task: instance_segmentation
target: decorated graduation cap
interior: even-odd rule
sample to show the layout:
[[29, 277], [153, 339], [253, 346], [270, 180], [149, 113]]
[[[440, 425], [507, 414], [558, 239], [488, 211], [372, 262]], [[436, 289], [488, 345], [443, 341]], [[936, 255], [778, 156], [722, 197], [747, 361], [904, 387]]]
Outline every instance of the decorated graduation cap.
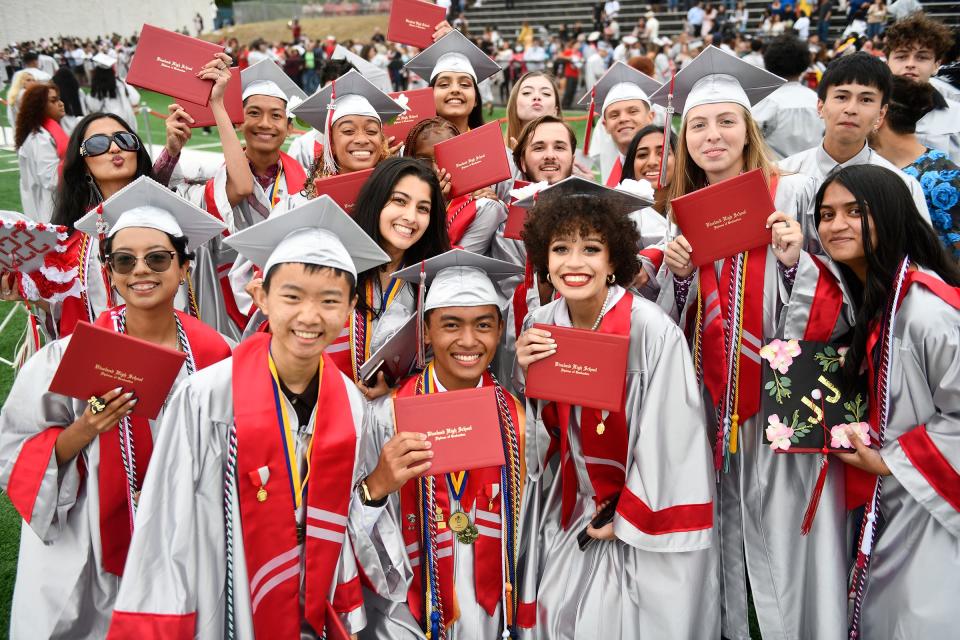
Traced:
[[242, 100], [246, 101], [249, 97], [256, 95], [265, 95], [281, 99], [285, 102], [289, 101], [291, 97], [295, 96], [304, 101], [307, 96], [286, 74], [276, 63], [269, 59], [264, 59], [257, 63], [241, 70]]
[[[423, 332], [423, 315], [426, 311], [448, 307], [471, 307], [491, 305], [501, 308], [505, 302], [494, 283], [522, 273], [523, 268], [512, 263], [491, 258], [461, 249], [454, 249], [396, 272], [394, 277], [419, 285], [418, 302], [418, 346], [417, 365], [422, 368], [424, 361]], [[425, 297], [424, 290], [429, 284]]]
[[618, 102], [633, 100], [642, 100], [650, 107], [651, 101], [649, 96], [660, 88], [660, 83], [639, 71], [622, 62], [617, 61], [607, 71], [585, 95], [579, 100], [578, 105], [583, 106], [589, 105], [589, 110], [584, 145], [584, 155], [588, 154], [596, 102], [601, 103], [601, 121], [609, 106]]
[[[527, 193], [513, 205], [525, 208], [533, 208], [538, 202], [552, 198], [602, 198], [607, 206], [617, 212], [630, 213], [649, 206], [654, 202], [654, 191], [647, 181], [627, 180], [616, 188], [611, 188], [577, 176], [571, 176], [552, 185], [546, 186], [535, 192]], [[571, 208], [576, 207], [571, 202]]]
[[273, 216], [225, 239], [226, 243], [263, 270], [264, 278], [274, 266], [285, 263], [301, 263], [339, 269], [351, 274], [355, 282], [359, 273], [388, 262], [389, 256], [327, 195], [322, 195], [281, 215]]
[[[395, 117], [404, 110], [400, 104], [375, 86], [356, 70], [351, 70], [305, 100], [293, 110], [294, 114], [318, 130], [323, 130], [327, 141], [332, 141], [331, 128], [336, 121], [350, 115], [371, 117], [382, 123]], [[332, 151], [332, 142], [324, 145], [324, 161], [328, 174], [338, 171]]]
[[186, 236], [188, 251], [192, 251], [225, 230], [227, 226], [205, 211], [146, 176], [141, 176], [84, 216], [74, 226], [92, 237], [113, 237], [119, 231], [131, 227], [156, 229], [177, 238]]
[[469, 74], [477, 84], [500, 71], [500, 67], [481, 50], [459, 31], [453, 30], [445, 35], [408, 62], [404, 67], [431, 82], [441, 73], [448, 72]]
[[650, 96], [652, 103], [679, 109], [685, 118], [690, 109], [704, 104], [723, 103], [736, 103], [747, 109], [770, 94], [786, 82], [783, 78], [746, 62], [735, 56], [711, 45], [704, 49], [696, 58], [681, 69], [670, 83], [666, 83]]

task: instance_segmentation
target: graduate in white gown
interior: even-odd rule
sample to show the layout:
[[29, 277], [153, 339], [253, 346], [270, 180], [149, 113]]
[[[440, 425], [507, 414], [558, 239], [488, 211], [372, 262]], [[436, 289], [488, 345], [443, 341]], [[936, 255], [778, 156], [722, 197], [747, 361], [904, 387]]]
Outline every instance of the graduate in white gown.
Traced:
[[[574, 177], [542, 191], [524, 227], [527, 248], [538, 275], [553, 282], [561, 297], [528, 314], [517, 342], [517, 386], [523, 390], [530, 363], [561, 351], [549, 332], [532, 326], [535, 322], [629, 337], [624, 401], [619, 411], [610, 412], [527, 398], [526, 479], [520, 528], [524, 546], [517, 618], [521, 638], [580, 640], [615, 638], [717, 638], [720, 624], [714, 520], [713, 471], [702, 404], [693, 366], [682, 332], [654, 303], [635, 295], [617, 283], [632, 282], [640, 268], [634, 253], [638, 234], [629, 214], [637, 207], [618, 193]], [[592, 527], [592, 518], [611, 501], [617, 501], [612, 522]], [[591, 543], [583, 551], [578, 546], [578, 534], [585, 531]]]
[[[47, 391], [72, 338], [68, 337], [48, 343], [26, 363], [16, 379], [0, 418], [0, 483], [24, 519], [10, 627], [11, 638], [105, 638], [128, 551], [133, 517], [147, 471], [154, 439], [160, 435], [160, 418], [151, 420], [129, 414], [137, 400], [130, 389], [102, 389], [103, 408]], [[178, 375], [178, 381], [229, 356], [230, 347], [219, 334], [199, 321], [174, 309], [173, 302], [192, 250], [224, 227], [200, 210], [144, 177], [104, 203], [102, 219], [107, 225], [105, 249], [112, 281], [128, 304], [105, 311], [97, 319], [95, 325], [185, 352], [186, 361]], [[99, 215], [93, 212], [76, 224], [84, 231], [95, 232]], [[126, 442], [136, 455], [120, 456]]]
[[[827, 341], [848, 328], [841, 318], [841, 295], [834, 285], [831, 305], [821, 314], [808, 313], [782, 333], [783, 306], [791, 301], [792, 287], [820, 288], [820, 273], [816, 266], [803, 270], [801, 218], [811, 215], [815, 191], [812, 177], [779, 173], [769, 162], [758, 126], [750, 117], [750, 106], [783, 83], [781, 78], [710, 46], [676, 75], [673, 103], [683, 114], [671, 199], [758, 168], [763, 171], [776, 211], [767, 218], [773, 243], [696, 267], [689, 242], [680, 234], [668, 243], [662, 273], [660, 303], [689, 335], [711, 427], [718, 484], [717, 529], [720, 536], [722, 636], [733, 639], [749, 639], [748, 602], [751, 595], [763, 636], [839, 640], [845, 632], [846, 513], [843, 502], [843, 474], [836, 464], [829, 469], [817, 515], [808, 536], [801, 535], [804, 512], [821, 467], [818, 456], [777, 456], [768, 446], [761, 423], [761, 347], [777, 337]], [[667, 86], [651, 98], [666, 101]]]
[[141, 98], [139, 92], [133, 87], [117, 77], [115, 69], [117, 62], [116, 58], [103, 53], [98, 53], [92, 58], [94, 65], [89, 93], [83, 95], [84, 106], [87, 113], [102, 112], [115, 114], [128, 123], [132, 131], [137, 132], [137, 115], [136, 110], [140, 104]]
[[[514, 589], [520, 540], [517, 526], [523, 482], [523, 405], [506, 391], [488, 371], [503, 328], [502, 299], [493, 282], [519, 272], [520, 267], [457, 249], [429, 260], [423, 265], [429, 287], [424, 304], [424, 339], [434, 355], [423, 371], [405, 379], [394, 394], [369, 404], [364, 422], [366, 482], [371, 496], [367, 507], [368, 537], [360, 552], [370, 548], [379, 560], [379, 569], [366, 572], [372, 587], [365, 595], [369, 624], [360, 637], [381, 640], [436, 638], [445, 637], [449, 640], [485, 640], [499, 637], [515, 621]], [[499, 419], [498, 442], [503, 445], [505, 464], [429, 476], [430, 452], [417, 434], [403, 432], [393, 416], [396, 399], [482, 387], [494, 387]], [[418, 515], [418, 494], [428, 492], [427, 520]], [[420, 266], [410, 267], [397, 275], [411, 281], [419, 281]], [[436, 545], [435, 557], [430, 551]]]
[[233, 356], [177, 389], [168, 406], [155, 453], [155, 470], [147, 479], [127, 567], [132, 578], [121, 586], [110, 638], [266, 638], [288, 640], [347, 637], [365, 626], [359, 576], [347, 525], [359, 505], [354, 506], [364, 398], [323, 351], [340, 330], [356, 302], [354, 284], [358, 272], [388, 261], [388, 256], [326, 195], [296, 209], [248, 228], [228, 239], [238, 252], [264, 268], [265, 279], [256, 303], [271, 321], [272, 332], [253, 335], [238, 346]]
[[24, 92], [18, 115], [15, 142], [20, 172], [20, 196], [24, 214], [38, 222], [49, 222], [53, 213], [55, 196], [59, 185], [63, 160], [66, 154], [69, 138], [60, 123], [64, 115], [64, 105], [60, 98], [58, 89], [51, 83], [35, 83]]
[[846, 434], [837, 434], [856, 452], [835, 454], [857, 472], [847, 487], [850, 507], [866, 505], [864, 517], [853, 530], [857, 538], [852, 572], [850, 637], [945, 638], [956, 635], [958, 618], [955, 595], [960, 591], [960, 376], [960, 269], [944, 251], [934, 231], [917, 219], [909, 194], [888, 170], [872, 166], [852, 166], [831, 176], [817, 195], [817, 228], [826, 253], [835, 261], [857, 312], [853, 341], [844, 366], [845, 378], [856, 380], [866, 365], [869, 391], [869, 446], [849, 424]]

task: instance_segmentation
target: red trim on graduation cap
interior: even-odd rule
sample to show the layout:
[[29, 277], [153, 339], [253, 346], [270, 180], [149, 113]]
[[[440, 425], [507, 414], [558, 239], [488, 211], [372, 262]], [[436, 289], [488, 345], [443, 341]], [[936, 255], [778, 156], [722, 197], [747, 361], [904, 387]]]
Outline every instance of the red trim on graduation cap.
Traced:
[[586, 122], [586, 126], [583, 151], [584, 156], [589, 156], [589, 149], [593, 127], [593, 122], [595, 115], [595, 87], [591, 91], [591, 100]]
[[713, 502], [676, 505], [658, 510], [654, 510], [625, 486], [622, 491], [617, 506], [617, 513], [641, 532], [651, 535], [660, 535], [709, 529], [713, 527]]
[[57, 437], [65, 429], [61, 427], [49, 427], [43, 431], [25, 441], [16, 460], [8, 482], [7, 493], [10, 500], [28, 525], [31, 521], [32, 513], [45, 473], [49, 467], [50, 458], [53, 453]]
[[957, 511], [960, 512], [960, 475], [934, 443], [928, 432], [925, 425], [919, 425], [900, 437], [898, 441], [909, 461], [921, 474], [935, 491]]
[[154, 614], [130, 612], [115, 610], [112, 615], [110, 628], [107, 636], [108, 640], [189, 640], [193, 638], [196, 625], [196, 611], [184, 614]]

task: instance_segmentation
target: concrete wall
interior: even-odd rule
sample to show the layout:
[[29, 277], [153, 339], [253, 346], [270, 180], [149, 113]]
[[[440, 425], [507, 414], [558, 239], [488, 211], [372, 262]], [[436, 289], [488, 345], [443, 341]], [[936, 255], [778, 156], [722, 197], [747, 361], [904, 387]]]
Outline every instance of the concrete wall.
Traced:
[[194, 35], [193, 16], [199, 12], [204, 20], [205, 31], [212, 27], [212, 1], [205, 0], [0, 0], [0, 42], [4, 47], [15, 41], [32, 40], [59, 35], [89, 37], [114, 33], [129, 36], [138, 31], [144, 22], [168, 29], [180, 29], [185, 26]]

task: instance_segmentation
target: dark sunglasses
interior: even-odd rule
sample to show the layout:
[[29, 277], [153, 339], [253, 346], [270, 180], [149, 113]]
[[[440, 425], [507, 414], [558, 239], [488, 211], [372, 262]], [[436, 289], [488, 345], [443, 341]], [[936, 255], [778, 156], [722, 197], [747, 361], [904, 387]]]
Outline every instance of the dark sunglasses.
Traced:
[[[123, 252], [115, 252], [107, 256], [106, 260], [113, 272], [123, 275], [131, 273], [140, 259], [138, 256]], [[156, 272], [166, 272], [170, 267], [173, 259], [176, 255], [176, 251], [165, 251], [161, 250], [151, 252], [147, 254], [142, 258], [147, 267]]]
[[80, 155], [84, 157], [93, 157], [101, 155], [108, 152], [113, 142], [123, 151], [133, 152], [138, 151], [141, 147], [140, 140], [136, 134], [126, 131], [120, 131], [111, 135], [103, 134], [95, 134], [88, 138], [81, 144], [80, 151]]

